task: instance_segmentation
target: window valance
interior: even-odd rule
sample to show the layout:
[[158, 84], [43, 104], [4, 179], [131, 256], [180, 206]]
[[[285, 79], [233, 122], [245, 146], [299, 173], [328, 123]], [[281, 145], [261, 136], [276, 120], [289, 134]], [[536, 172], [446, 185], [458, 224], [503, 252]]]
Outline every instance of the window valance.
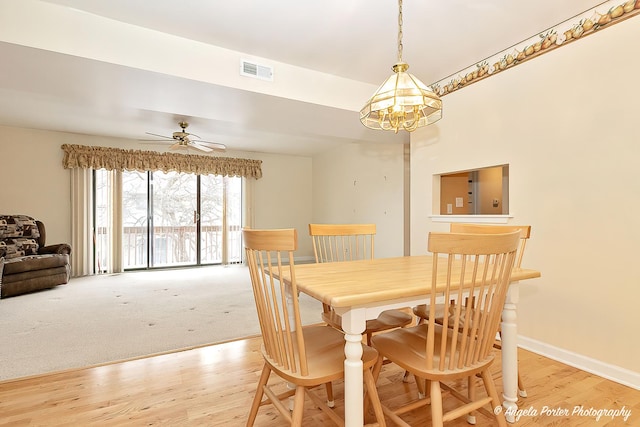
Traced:
[[172, 153], [113, 148], [109, 147], [87, 146], [71, 144], [64, 144], [60, 147], [64, 150], [63, 166], [67, 169], [76, 168], [87, 168], [113, 170], [124, 170], [176, 172], [200, 174], [204, 175], [209, 174], [250, 178], [258, 179], [262, 177], [261, 160], [191, 155]]

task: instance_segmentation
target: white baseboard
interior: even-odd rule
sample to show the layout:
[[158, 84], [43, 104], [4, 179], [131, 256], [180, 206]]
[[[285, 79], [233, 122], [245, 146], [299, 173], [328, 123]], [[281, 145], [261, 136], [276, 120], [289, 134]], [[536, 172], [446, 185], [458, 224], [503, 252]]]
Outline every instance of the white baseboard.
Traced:
[[522, 348], [568, 365], [635, 389], [640, 391], [640, 373], [613, 365], [594, 359], [557, 347], [526, 337], [518, 335], [518, 345]]

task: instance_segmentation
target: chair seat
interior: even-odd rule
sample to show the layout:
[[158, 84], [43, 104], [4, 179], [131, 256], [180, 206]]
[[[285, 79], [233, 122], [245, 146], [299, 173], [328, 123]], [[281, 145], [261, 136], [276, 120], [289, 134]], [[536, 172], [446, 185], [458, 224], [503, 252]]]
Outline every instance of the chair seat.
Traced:
[[[413, 321], [413, 316], [401, 310], [388, 310], [383, 312], [375, 319], [367, 320], [365, 334], [369, 334], [407, 326]], [[336, 312], [332, 310], [321, 314], [323, 321], [334, 328], [341, 329], [342, 321], [341, 316], [335, 313]]]
[[401, 310], [388, 310], [383, 312], [375, 319], [367, 320], [366, 327], [367, 331], [374, 332], [383, 331], [395, 328], [399, 328], [407, 326], [413, 321], [413, 317], [408, 313]]
[[[418, 319], [428, 319], [430, 315], [429, 310], [430, 310], [430, 306], [426, 304], [421, 304], [414, 307], [413, 310], [414, 315], [418, 317]], [[436, 304], [435, 309], [435, 318], [440, 319], [444, 318], [444, 313], [445, 309], [444, 304]]]
[[[309, 375], [302, 376], [299, 372], [294, 372], [285, 369], [281, 366], [276, 366], [263, 348], [263, 356], [268, 364], [278, 371], [278, 375], [288, 381], [310, 387], [343, 378], [344, 374], [344, 352], [345, 340], [342, 332], [330, 326], [308, 326], [303, 328], [308, 364]], [[370, 368], [374, 365], [378, 356], [377, 351], [370, 347], [363, 345], [363, 364], [365, 369]]]
[[443, 373], [437, 368], [440, 362], [440, 348], [442, 327], [436, 324], [435, 337], [435, 347], [433, 359], [434, 369], [426, 369], [426, 344], [428, 324], [423, 324], [412, 327], [399, 329], [372, 337], [372, 344], [379, 354], [406, 370], [422, 378], [428, 377], [433, 380], [451, 380], [468, 377], [483, 370], [493, 362], [495, 356], [491, 354], [487, 358], [463, 369], [448, 369]]
[[[430, 316], [430, 305], [423, 304], [413, 308], [413, 312], [418, 318], [418, 322], [421, 323], [428, 320]], [[444, 323], [445, 313], [446, 308], [444, 304], [435, 304], [435, 322], [442, 325]], [[455, 308], [454, 304], [449, 307], [449, 322], [448, 324], [451, 328], [453, 320]], [[460, 318], [460, 323], [464, 322], [465, 315], [467, 314], [463, 311]]]

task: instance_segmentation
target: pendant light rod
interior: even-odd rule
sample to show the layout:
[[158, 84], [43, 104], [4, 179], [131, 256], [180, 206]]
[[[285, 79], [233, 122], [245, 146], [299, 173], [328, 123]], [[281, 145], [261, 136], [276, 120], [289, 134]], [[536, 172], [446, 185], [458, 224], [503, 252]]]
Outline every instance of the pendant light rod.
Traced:
[[398, 27], [398, 63], [402, 63], [403, 44], [402, 43], [403, 36], [402, 27], [403, 23], [402, 4], [402, 0], [399, 0], [399, 4]]

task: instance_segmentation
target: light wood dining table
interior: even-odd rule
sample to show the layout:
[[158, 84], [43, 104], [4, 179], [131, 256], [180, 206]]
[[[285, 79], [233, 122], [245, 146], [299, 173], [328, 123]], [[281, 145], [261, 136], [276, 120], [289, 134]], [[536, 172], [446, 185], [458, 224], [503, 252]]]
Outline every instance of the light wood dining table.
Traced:
[[[299, 291], [333, 307], [342, 318], [342, 328], [345, 333], [345, 423], [347, 427], [362, 426], [364, 422], [363, 406], [362, 335], [365, 329], [366, 320], [375, 318], [386, 309], [409, 307], [429, 302], [433, 261], [432, 255], [422, 255], [329, 263], [307, 264], [296, 264], [295, 271], [297, 287]], [[529, 269], [514, 269], [502, 316], [501, 331], [502, 337], [503, 403], [508, 421], [515, 422], [511, 414], [515, 414], [517, 409], [517, 320], [516, 311], [520, 281], [540, 277], [540, 272]], [[286, 283], [290, 277], [283, 277]]]

